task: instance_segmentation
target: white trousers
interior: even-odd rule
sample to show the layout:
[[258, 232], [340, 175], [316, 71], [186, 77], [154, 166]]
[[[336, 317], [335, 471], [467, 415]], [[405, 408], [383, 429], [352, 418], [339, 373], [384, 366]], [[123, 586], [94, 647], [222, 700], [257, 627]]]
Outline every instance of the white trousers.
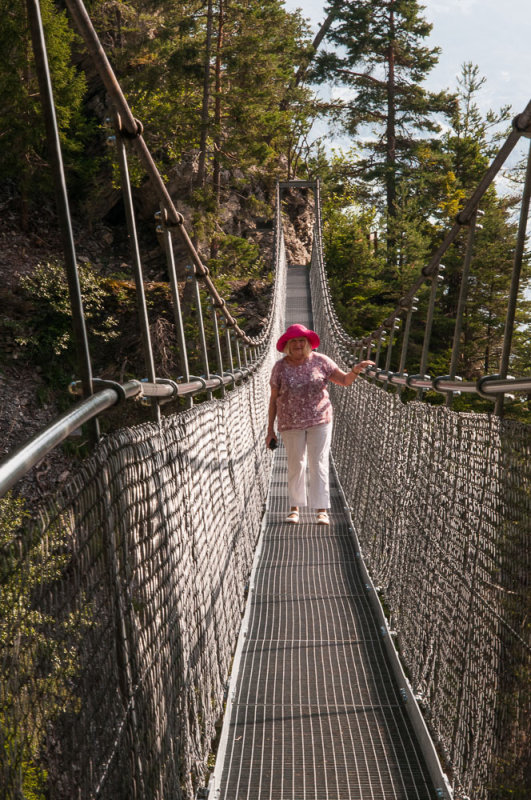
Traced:
[[[304, 429], [295, 429], [281, 432], [281, 436], [287, 453], [288, 473], [288, 492], [291, 506], [303, 506], [307, 505], [315, 509], [330, 508], [329, 477], [329, 455], [332, 433], [332, 422]], [[307, 497], [306, 484], [306, 465], [307, 461], [309, 469], [309, 492]]]

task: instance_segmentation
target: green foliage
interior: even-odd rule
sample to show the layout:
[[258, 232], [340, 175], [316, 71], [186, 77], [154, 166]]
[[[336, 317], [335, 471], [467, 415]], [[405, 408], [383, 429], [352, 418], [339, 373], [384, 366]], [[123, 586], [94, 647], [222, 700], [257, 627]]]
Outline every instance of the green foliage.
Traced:
[[259, 277], [263, 269], [263, 263], [258, 245], [244, 238], [225, 234], [216, 244], [216, 255], [210, 258], [207, 263], [214, 276], [225, 274], [237, 279]]
[[[30, 192], [42, 202], [42, 192], [50, 196], [52, 191], [51, 176], [47, 168], [47, 151], [37, 76], [33, 56], [25, 3], [14, 3], [0, 0], [0, 46], [3, 56], [0, 65], [0, 134], [2, 141], [0, 152], [0, 171], [4, 180], [11, 180], [18, 186], [24, 203], [30, 202]], [[87, 141], [94, 132], [94, 126], [82, 109], [82, 104], [87, 81], [72, 63], [72, 51], [76, 39], [63, 10], [59, 12], [52, 0], [42, 0], [40, 5], [46, 41], [57, 118], [64, 158], [74, 188], [79, 192], [81, 182], [90, 179], [98, 160], [86, 150]]]
[[[212, 182], [213, 163], [217, 162], [223, 184], [228, 184], [235, 169], [244, 175], [251, 169], [268, 179], [277, 174], [311, 124], [313, 96], [309, 89], [296, 85], [295, 74], [308, 49], [310, 31], [299, 12], [288, 13], [280, 0], [239, 4], [214, 2], [210, 49], [207, 54], [207, 8], [204, 0], [186, 0], [178, 5], [169, 0], [118, 2], [90, 0], [86, 7], [134, 115], [143, 122], [145, 139], [163, 176], [169, 176], [174, 167], [185, 159], [193, 161], [200, 149], [202, 128], [206, 126], [207, 183]], [[104, 148], [101, 121], [94, 118], [95, 109], [102, 113], [104, 101], [102, 86], [96, 79], [87, 94], [87, 81], [77, 65], [87, 59], [65, 13], [51, 0], [42, 0], [41, 6], [63, 151], [70, 193], [75, 203], [80, 202], [91, 217], [97, 207], [101, 183], [94, 178], [103, 171], [116, 172], [113, 149]], [[47, 148], [25, 5], [0, 0], [1, 19], [0, 44], [5, 57], [0, 66], [0, 129], [3, 143], [0, 166], [4, 179], [11, 180], [26, 204], [44, 189], [51, 196], [51, 174], [46, 168]], [[144, 176], [134, 156], [131, 160], [133, 186], [140, 186]]]
[[[324, 246], [338, 312], [347, 330], [357, 336], [365, 335], [381, 324], [389, 312], [412, 284], [484, 173], [497, 142], [500, 128], [507, 120], [507, 109], [482, 115], [479, 111], [476, 98], [484, 83], [475, 67], [465, 63], [458, 85], [457, 100], [450, 126], [437, 144], [425, 142], [416, 150], [416, 163], [397, 182], [393, 218], [375, 213], [370, 194], [366, 189], [366, 172], [354, 151], [334, 157], [323, 171], [323, 192], [326, 196]], [[483, 196], [470, 274], [457, 373], [468, 381], [498, 370], [515, 246], [514, 198], [505, 195], [499, 196], [494, 185]], [[449, 370], [456, 312], [468, 234], [466, 229], [444, 256], [444, 279], [437, 297], [427, 370], [433, 375], [447, 374]], [[531, 305], [522, 294], [519, 299], [510, 370], [515, 376], [528, 374], [531, 361]], [[418, 291], [418, 312], [413, 321], [408, 352], [408, 372], [419, 370], [429, 290], [427, 286]], [[455, 408], [490, 410], [493, 404], [461, 397]], [[378, 256], [367, 252], [368, 231], [377, 232], [380, 242]], [[527, 253], [524, 258], [521, 286], [528, 286], [531, 275], [529, 257]], [[512, 415], [523, 419], [525, 404], [518, 402], [509, 408]], [[398, 367], [399, 347], [394, 347], [392, 368]], [[393, 258], [389, 260], [387, 250], [390, 240], [393, 247]], [[360, 317], [355, 310], [362, 303], [366, 312]]]
[[294, 128], [299, 128], [299, 135], [310, 126], [310, 109], [308, 103], [311, 96], [307, 89], [293, 86], [294, 73], [306, 51], [308, 31], [298, 13], [288, 13], [278, 0], [227, 5], [227, 19], [223, 53], [224, 72], [222, 85], [223, 127], [221, 134], [223, 159], [227, 167], [233, 162], [238, 164], [239, 168], [274, 165], [291, 144]]
[[[295, 72], [308, 46], [309, 31], [300, 14], [287, 12], [280, 0], [234, 4], [214, 2], [210, 49], [207, 54], [207, 3], [190, 0], [177, 4], [170, 2], [149, 3], [144, 0], [119, 4], [94, 0], [89, 6], [92, 18], [135, 115], [142, 120], [146, 139], [162, 173], [191, 153], [198, 151], [202, 126], [207, 128], [207, 163], [216, 159], [223, 171], [260, 169], [271, 175], [278, 167], [278, 160], [293, 143], [293, 132], [310, 129], [310, 90], [293, 85]], [[202, 119], [205, 85], [207, 119]]]
[[[18, 344], [26, 348], [32, 358], [43, 361], [59, 357], [72, 367], [74, 363], [72, 324], [67, 281], [64, 266], [58, 262], [46, 262], [38, 265], [32, 273], [22, 278], [20, 282], [28, 297], [35, 304], [31, 327], [27, 333], [17, 339]], [[97, 341], [108, 341], [116, 336], [116, 320], [107, 312], [106, 303], [109, 294], [106, 282], [92, 267], [89, 263], [81, 263], [78, 268], [80, 285], [86, 320], [92, 337]]]
[[329, 196], [324, 203], [323, 245], [325, 258], [334, 305], [347, 331], [353, 336], [359, 336], [375, 328], [381, 317], [390, 310], [384, 299], [384, 285], [381, 279], [383, 263], [369, 236], [374, 229], [374, 212], [364, 211], [356, 204], [352, 202], [353, 198], [343, 193]]
[[0, 772], [0, 782], [7, 796], [43, 800], [46, 796], [47, 771], [43, 757], [45, 739], [50, 730], [49, 726], [59, 714], [76, 711], [78, 703], [72, 692], [72, 680], [78, 673], [77, 645], [82, 632], [91, 624], [83, 605], [76, 611], [62, 610], [60, 617], [54, 617], [42, 601], [46, 589], [60, 579], [70, 560], [66, 520], [60, 518], [50, 525], [44, 537], [30, 524], [30, 514], [25, 502], [9, 494], [0, 500]]

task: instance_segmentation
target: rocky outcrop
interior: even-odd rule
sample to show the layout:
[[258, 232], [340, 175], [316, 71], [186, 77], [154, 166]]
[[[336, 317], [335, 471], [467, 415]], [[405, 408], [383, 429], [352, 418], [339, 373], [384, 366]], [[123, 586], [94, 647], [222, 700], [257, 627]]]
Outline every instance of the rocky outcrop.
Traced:
[[284, 233], [288, 262], [294, 264], [306, 264], [310, 263], [313, 232], [315, 206], [312, 191], [305, 189], [290, 189], [283, 192], [283, 211]]

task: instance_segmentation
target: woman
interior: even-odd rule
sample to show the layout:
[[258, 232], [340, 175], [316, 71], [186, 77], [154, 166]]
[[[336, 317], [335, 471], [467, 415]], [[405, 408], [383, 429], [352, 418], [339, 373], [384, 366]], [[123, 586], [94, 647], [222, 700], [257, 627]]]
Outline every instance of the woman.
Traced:
[[[366, 366], [373, 365], [374, 361], [363, 361], [353, 366], [349, 372], [343, 372], [332, 359], [322, 354], [313, 352], [320, 343], [318, 334], [298, 323], [290, 326], [277, 342], [277, 350], [284, 353], [284, 358], [276, 362], [272, 370], [270, 381], [271, 390], [266, 441], [268, 447], [277, 440], [274, 428], [275, 418], [286, 450], [288, 463], [288, 490], [291, 507], [285, 522], [299, 523], [299, 506], [309, 505], [317, 510], [317, 523], [328, 525], [329, 521], [327, 510], [330, 506], [329, 491], [329, 453], [331, 440], [333, 411], [327, 388], [328, 381], [344, 386], [349, 386]], [[305, 472], [307, 456], [309, 467], [309, 504], [307, 502]]]

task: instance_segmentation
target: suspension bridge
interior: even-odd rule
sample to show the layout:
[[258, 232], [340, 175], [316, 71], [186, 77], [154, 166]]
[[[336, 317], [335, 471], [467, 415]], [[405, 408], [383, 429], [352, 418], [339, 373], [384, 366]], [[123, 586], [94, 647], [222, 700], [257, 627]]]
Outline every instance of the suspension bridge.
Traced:
[[[531, 377], [508, 374], [531, 187], [531, 166], [524, 186], [500, 371], [473, 382], [459, 381], [453, 357], [448, 376], [428, 376], [426, 368], [441, 259], [465, 227], [468, 233], [466, 263], [470, 266], [475, 220], [482, 197], [517, 144], [530, 135], [531, 104], [515, 119], [513, 130], [457, 220], [391, 317], [365, 338], [353, 341], [341, 328], [331, 302], [322, 250], [319, 183], [294, 181], [277, 186], [273, 294], [267, 322], [260, 336], [247, 336], [219, 294], [167, 192], [81, 2], [67, 0], [67, 6], [112, 100], [118, 154], [137, 290], [147, 379], [118, 384], [93, 377], [77, 276], [77, 265], [38, 3], [28, 0], [41, 93], [60, 194], [59, 207], [80, 365], [77, 404], [0, 464], [0, 494], [5, 494], [48, 452], [82, 424], [92, 425], [95, 447], [63, 492], [33, 511], [34, 521], [5, 535], [2, 545], [2, 621], [0, 625], [0, 779], [5, 797], [184, 799], [196, 798], [310, 800], [446, 798], [494, 800], [510, 785], [523, 798], [529, 785], [530, 741], [529, 542], [531, 511], [531, 440], [529, 426], [503, 418], [504, 394], [531, 392]], [[377, 364], [349, 389], [331, 388], [335, 416], [331, 527], [317, 527], [303, 509], [300, 526], [286, 526], [285, 456], [281, 447], [273, 456], [264, 446], [269, 374], [275, 358], [274, 343], [287, 324], [297, 321], [319, 330], [323, 350], [342, 366], [371, 356]], [[161, 199], [157, 224], [165, 252], [184, 373], [179, 381], [157, 379], [127, 165], [129, 147], [134, 148]], [[280, 197], [286, 188], [304, 188], [314, 193], [315, 225], [311, 265], [286, 265]], [[175, 238], [188, 249], [203, 365], [201, 376], [190, 375], [174, 253]], [[96, 420], [109, 408], [136, 398], [150, 403], [153, 420], [100, 437]], [[431, 286], [420, 373], [408, 374], [408, 339], [416, 292], [427, 281]], [[450, 399], [456, 391], [478, 393], [494, 402], [492, 414], [455, 413]], [[403, 388], [438, 391], [450, 400], [441, 407], [402, 399]], [[160, 414], [163, 402], [184, 396], [189, 407], [177, 414]], [[398, 371], [391, 370], [392, 346], [401, 347]], [[209, 298], [211, 337], [206, 336], [205, 297]]]

